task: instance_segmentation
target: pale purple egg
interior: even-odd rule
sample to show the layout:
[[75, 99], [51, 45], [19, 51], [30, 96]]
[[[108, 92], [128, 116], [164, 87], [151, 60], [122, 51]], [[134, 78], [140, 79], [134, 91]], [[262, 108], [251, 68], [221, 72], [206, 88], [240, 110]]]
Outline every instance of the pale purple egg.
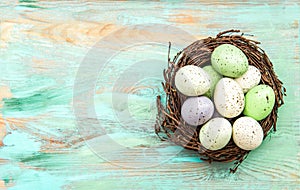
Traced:
[[208, 121], [212, 116], [214, 112], [214, 106], [212, 101], [208, 98], [204, 96], [200, 96], [202, 97], [192, 97], [187, 99], [183, 104], [181, 110], [181, 115], [184, 121], [189, 124], [193, 126], [196, 126], [201, 125]]

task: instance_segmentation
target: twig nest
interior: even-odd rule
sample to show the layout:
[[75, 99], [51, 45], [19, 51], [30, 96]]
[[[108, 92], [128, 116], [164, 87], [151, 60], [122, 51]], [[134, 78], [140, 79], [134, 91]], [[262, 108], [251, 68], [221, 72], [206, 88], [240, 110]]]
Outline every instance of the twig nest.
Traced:
[[273, 69], [273, 65], [263, 50], [257, 46], [260, 43], [246, 38], [242, 35], [229, 35], [234, 32], [239, 32], [239, 30], [229, 30], [218, 34], [215, 38], [211, 37], [194, 42], [176, 55], [173, 60], [168, 59], [168, 67], [164, 72], [164, 76], [165, 80], [163, 84], [164, 91], [166, 94], [166, 102], [162, 103], [161, 97], [157, 96], [157, 103], [158, 113], [155, 128], [156, 133], [163, 140], [170, 140], [179, 145], [185, 148], [194, 150], [198, 152], [202, 160], [226, 162], [237, 161], [235, 167], [230, 171], [235, 172], [238, 166], [246, 157], [249, 152], [260, 145], [271, 129], [276, 130], [277, 112], [278, 108], [283, 104], [283, 97], [285, 90], [282, 86], [282, 82], [277, 77]]

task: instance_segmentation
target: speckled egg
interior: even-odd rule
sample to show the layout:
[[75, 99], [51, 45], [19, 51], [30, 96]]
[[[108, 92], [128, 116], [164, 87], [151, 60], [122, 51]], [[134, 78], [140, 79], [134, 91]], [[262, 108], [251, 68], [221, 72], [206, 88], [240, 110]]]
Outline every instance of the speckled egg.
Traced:
[[214, 101], [216, 109], [222, 116], [228, 118], [232, 118], [237, 116], [241, 114], [244, 108], [245, 101], [244, 100], [244, 95], [241, 87], [233, 79], [227, 78], [222, 78], [217, 84], [215, 88], [214, 97]]
[[230, 140], [232, 133], [232, 127], [230, 123], [227, 119], [219, 117], [220, 118], [214, 118], [209, 121], [204, 125], [202, 127], [200, 130], [199, 138], [200, 142], [206, 149], [213, 150], [217, 150], [221, 149], [227, 145]]
[[241, 76], [235, 79], [235, 80], [242, 88], [244, 93], [248, 92], [250, 89], [258, 85], [261, 79], [261, 74], [260, 72], [255, 66], [249, 65], [248, 70]]
[[212, 101], [208, 98], [204, 96], [200, 96], [202, 97], [191, 97], [187, 99], [186, 100], [183, 104], [181, 110], [181, 115], [183, 120], [187, 123], [193, 126], [196, 126], [201, 125], [209, 120], [212, 116], [214, 112], [214, 106]]
[[258, 147], [262, 143], [264, 134], [262, 128], [258, 122], [252, 118], [250, 117], [241, 117], [234, 122], [233, 127], [233, 140], [238, 147], [245, 150], [252, 150]]
[[213, 95], [213, 93], [215, 89], [215, 87], [217, 83], [222, 77], [223, 76], [219, 74], [219, 73], [215, 71], [211, 65], [210, 65], [203, 67], [203, 70], [207, 72], [206, 73], [209, 75], [210, 85], [210, 89], [203, 95], [210, 97], [214, 96]]
[[187, 96], [197, 96], [201, 95], [205, 93], [209, 90], [210, 86], [209, 76], [208, 75], [202, 68], [192, 65], [188, 65], [181, 68], [176, 72], [175, 79], [175, 85], [178, 90], [183, 94]]
[[246, 56], [240, 49], [233, 45], [229, 44], [223, 44], [214, 49], [214, 50], [211, 56], [211, 63], [214, 69], [222, 75], [234, 78], [239, 77], [245, 73], [247, 71], [248, 67], [248, 60]]
[[259, 85], [255, 87], [248, 91], [245, 97], [245, 108], [243, 114], [251, 117], [259, 121], [267, 117], [271, 112], [274, 106], [275, 102], [275, 95], [273, 90], [270, 86], [266, 85]]

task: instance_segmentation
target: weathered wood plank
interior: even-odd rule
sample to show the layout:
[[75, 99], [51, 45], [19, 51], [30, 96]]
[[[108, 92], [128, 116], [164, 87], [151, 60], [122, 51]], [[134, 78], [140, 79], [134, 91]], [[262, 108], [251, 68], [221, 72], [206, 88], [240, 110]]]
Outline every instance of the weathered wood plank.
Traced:
[[[0, 189], [11, 187], [18, 189], [88, 189], [92, 188], [99, 189], [117, 188], [136, 189], [220, 188], [225, 189], [295, 189], [300, 185], [300, 136], [299, 77], [300, 67], [299, 54], [300, 30], [299, 26], [300, 6], [298, 1], [267, 1], [263, 2], [239, 1], [234, 2], [218, 1], [139, 2], [123, 1], [27, 1], [5, 1], [0, 3], [0, 87], [0, 143], [3, 139], [4, 146], [0, 147]], [[232, 164], [212, 163], [202, 162], [195, 153], [159, 140], [153, 133], [153, 127], [155, 116], [155, 95], [160, 92], [161, 71], [165, 66], [168, 42], [177, 42], [177, 48], [182, 48], [191, 43], [183, 33], [168, 33], [168, 27], [160, 27], [156, 32], [130, 26], [149, 23], [169, 25], [185, 31], [198, 38], [214, 35], [223, 30], [237, 28], [246, 33], [254, 34], [254, 39], [262, 42], [262, 47], [268, 54], [280, 79], [284, 82], [288, 95], [285, 99], [285, 105], [279, 110], [278, 131], [268, 137], [260, 148], [252, 152], [234, 175], [227, 173]], [[118, 52], [103, 69], [97, 80], [94, 101], [97, 118], [80, 118], [84, 125], [90, 127], [78, 134], [78, 128], [74, 112], [73, 102], [74, 82], [81, 63], [95, 43], [110, 35], [104, 47], [111, 48]], [[111, 139], [120, 144], [122, 149], [118, 149], [104, 143], [105, 137], [101, 128], [93, 127], [98, 118]], [[124, 43], [132, 42], [134, 38], [143, 39], [148, 43], [136, 45], [120, 50], [117, 48]], [[155, 58], [158, 64], [145, 64], [149, 58]], [[166, 43], [158, 44], [150, 44], [157, 39]], [[98, 148], [102, 153], [97, 155], [93, 153]], [[174, 48], [171, 53], [173, 57], [178, 50]], [[140, 79], [132, 85], [132, 79]], [[82, 84], [87, 85], [91, 81], [87, 80]], [[123, 74], [130, 71], [128, 75]]]

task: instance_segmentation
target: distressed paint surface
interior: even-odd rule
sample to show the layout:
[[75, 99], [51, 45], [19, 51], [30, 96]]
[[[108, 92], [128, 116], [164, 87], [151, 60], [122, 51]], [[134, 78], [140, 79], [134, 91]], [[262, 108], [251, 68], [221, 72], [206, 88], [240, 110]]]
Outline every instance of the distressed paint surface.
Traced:
[[[50, 1], [20, 0], [20, 1], [0, 1], [0, 164], [0, 189], [107, 189], [111, 188], [134, 189], [177, 189], [181, 188], [222, 189], [297, 189], [300, 185], [300, 74], [299, 48], [300, 38], [300, 5], [298, 1], [266, 1], [262, 2], [238, 1], [175, 1], [147, 2], [113, 1]], [[146, 78], [134, 86], [126, 86], [129, 76], [120, 88], [116, 84], [123, 72], [128, 70], [134, 61], [152, 57], [166, 62], [168, 42], [180, 38], [179, 49], [192, 42], [185, 42], [184, 37], [177, 34], [168, 35], [161, 31], [156, 33], [139, 29], [125, 29], [132, 25], [149, 23], [166, 24], [179, 28], [198, 38], [216, 35], [220, 31], [233, 28], [240, 29], [244, 32], [254, 34], [254, 39], [262, 42], [261, 46], [267, 53], [274, 64], [274, 68], [287, 90], [284, 107], [279, 108], [278, 131], [267, 137], [261, 147], [251, 153], [235, 174], [229, 174], [228, 169], [232, 164], [215, 163], [211, 164], [200, 161], [196, 153], [182, 149], [170, 143], [162, 142], [154, 135], [153, 128], [155, 117], [155, 97], [160, 91], [161, 73], [165, 65], [161, 65], [160, 71], [156, 68], [148, 68], [150, 73], [153, 69], [159, 75], [154, 79]], [[96, 155], [92, 149], [103, 141], [103, 136], [96, 127], [79, 134], [73, 108], [73, 89], [77, 71], [84, 58], [96, 42], [118, 30], [113, 37], [111, 43], [117, 44], [140, 35], [149, 43], [159, 35], [165, 41], [165, 45], [144, 44], [132, 47], [120, 52], [114, 56], [99, 75], [94, 96], [94, 100], [97, 118], [81, 118], [86, 126], [92, 126], [95, 119], [100, 120], [110, 138], [130, 150], [123, 154], [115, 155], [108, 145], [106, 156]], [[154, 151], [146, 157], [133, 151], [146, 147]], [[134, 120], [119, 120], [125, 110], [129, 110]], [[130, 76], [138, 76], [144, 68], [140, 66], [130, 70]], [[124, 105], [124, 97], [128, 97], [128, 105]], [[174, 56], [178, 50], [173, 49], [170, 56]], [[144, 167], [135, 168], [129, 167], [139, 164]], [[116, 96], [112, 97], [112, 90]]]

